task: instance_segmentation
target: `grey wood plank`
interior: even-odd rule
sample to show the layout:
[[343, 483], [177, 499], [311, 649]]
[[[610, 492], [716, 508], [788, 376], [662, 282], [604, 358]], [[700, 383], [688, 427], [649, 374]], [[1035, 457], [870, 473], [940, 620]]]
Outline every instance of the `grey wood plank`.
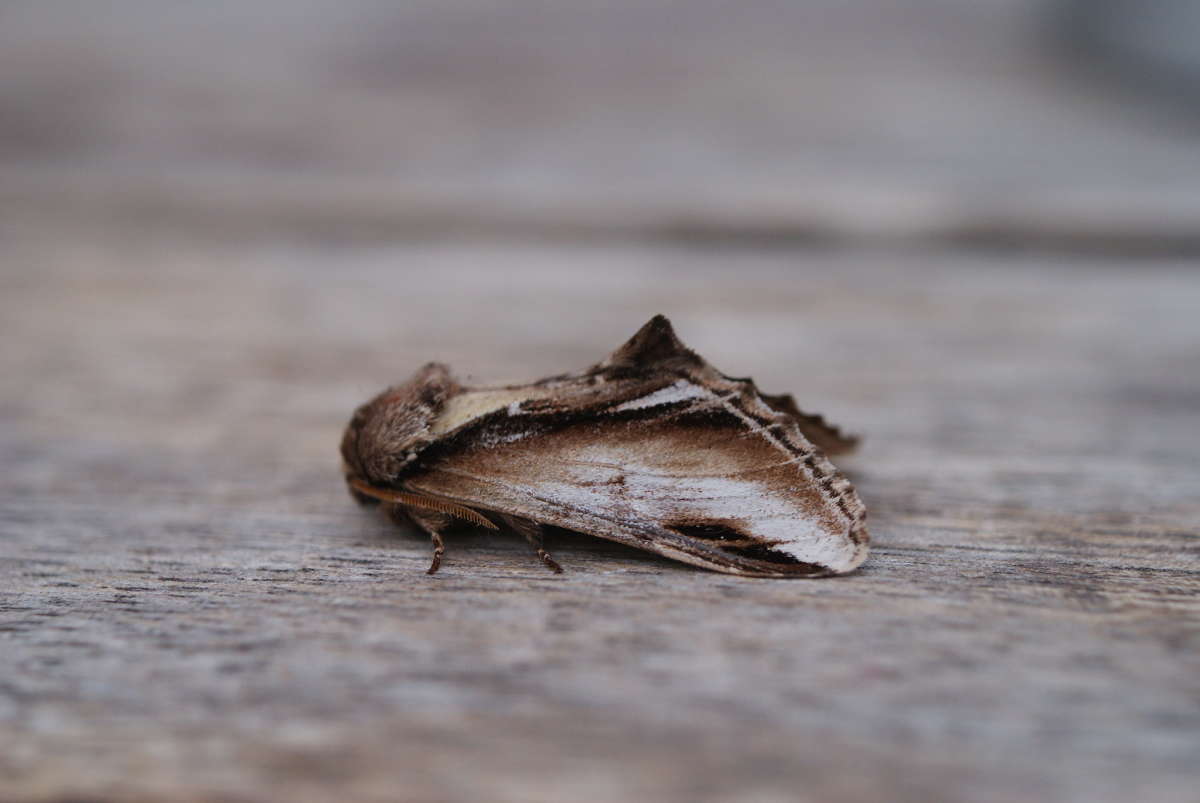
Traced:
[[[642, 244], [350, 239], [119, 222], [11, 208], [0, 223], [0, 796], [8, 800], [614, 800], [931, 800], [1182, 801], [1194, 798], [1200, 745], [1200, 474], [1195, 413], [1200, 401], [1200, 276], [1188, 262], [984, 256], [965, 253], [726, 248]], [[340, 481], [335, 444], [352, 406], [427, 359], [440, 358], [478, 379], [527, 378], [595, 361], [655, 311], [670, 314], [684, 338], [724, 370], [749, 375], [865, 435], [862, 453], [843, 462], [869, 505], [875, 552], [858, 574], [828, 581], [753, 581], [721, 576], [561, 532], [549, 544], [567, 573], [550, 575], [519, 542], [465, 532], [452, 538], [441, 575], [427, 577], [428, 544], [351, 503]]]

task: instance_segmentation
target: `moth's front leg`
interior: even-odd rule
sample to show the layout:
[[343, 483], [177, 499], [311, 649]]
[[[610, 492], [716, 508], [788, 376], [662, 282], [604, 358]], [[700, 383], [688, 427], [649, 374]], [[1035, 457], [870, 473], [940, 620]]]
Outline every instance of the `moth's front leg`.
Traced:
[[441, 532], [448, 527], [451, 521], [451, 516], [442, 512], [411, 507], [407, 507], [404, 513], [419, 527], [430, 535], [434, 547], [432, 562], [426, 573], [432, 575], [438, 571], [445, 550]]
[[526, 518], [502, 514], [503, 520], [514, 530], [523, 536], [534, 548], [538, 556], [546, 566], [556, 573], [562, 573], [563, 569], [548, 553], [543, 547], [544, 537], [544, 528], [540, 523]]

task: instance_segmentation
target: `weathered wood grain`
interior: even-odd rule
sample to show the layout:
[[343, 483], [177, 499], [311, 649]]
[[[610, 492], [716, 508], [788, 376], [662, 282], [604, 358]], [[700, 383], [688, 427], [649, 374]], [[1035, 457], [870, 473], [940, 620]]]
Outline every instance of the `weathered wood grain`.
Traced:
[[[1200, 275], [1192, 264], [964, 254], [479, 241], [355, 241], [281, 225], [236, 231], [116, 221], [9, 205], [0, 224], [0, 792], [4, 800], [764, 800], [1191, 801], [1200, 780], [1200, 427]], [[858, 574], [822, 581], [754, 581], [721, 576], [561, 532], [549, 544], [567, 573], [553, 576], [519, 542], [466, 533], [451, 538], [441, 575], [427, 577], [428, 543], [351, 503], [341, 483], [335, 446], [352, 406], [424, 360], [440, 357], [476, 379], [527, 378], [588, 364], [660, 310], [719, 368], [752, 376], [866, 435], [861, 454], [844, 461], [869, 508], [875, 552]]]

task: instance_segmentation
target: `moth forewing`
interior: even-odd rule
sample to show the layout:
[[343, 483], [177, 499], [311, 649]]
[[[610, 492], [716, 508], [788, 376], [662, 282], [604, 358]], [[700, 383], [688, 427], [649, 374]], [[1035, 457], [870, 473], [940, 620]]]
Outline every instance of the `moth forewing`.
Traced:
[[843, 452], [856, 443], [817, 417], [800, 412], [791, 396], [762, 396], [750, 380], [725, 377], [678, 341], [666, 319], [658, 315], [606, 360], [584, 371], [521, 385], [470, 389], [455, 382], [444, 367], [432, 364], [403, 386], [389, 390], [357, 411], [343, 440], [343, 457], [352, 489], [392, 490], [391, 501], [438, 499], [468, 511], [493, 511], [503, 518], [553, 525], [624, 543], [694, 565], [734, 574], [782, 577], [817, 576], [850, 572], [867, 557], [865, 510], [849, 482], [840, 475], [813, 441]]

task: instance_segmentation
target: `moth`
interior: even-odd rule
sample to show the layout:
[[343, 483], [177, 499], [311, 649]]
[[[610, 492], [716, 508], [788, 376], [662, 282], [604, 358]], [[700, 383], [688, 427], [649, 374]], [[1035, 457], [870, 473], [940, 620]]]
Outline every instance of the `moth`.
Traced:
[[434, 551], [429, 573], [438, 571], [444, 551], [443, 532], [455, 518], [492, 530], [502, 524], [526, 538], [547, 567], [562, 572], [542, 543], [547, 524], [607, 539], [711, 570], [753, 577], [813, 577], [849, 573], [867, 557], [868, 541], [864, 507], [851, 484], [825, 457], [851, 450], [858, 442], [816, 416], [801, 412], [791, 395], [763, 395], [751, 380], [724, 375], [679, 341], [666, 317], [655, 316], [608, 358], [581, 372], [557, 375], [527, 384], [472, 387], [459, 383], [444, 364], [428, 363], [406, 382], [388, 389], [354, 411], [340, 444], [346, 481], [353, 497], [362, 504], [381, 504], [396, 521], [413, 523], [430, 536]]

